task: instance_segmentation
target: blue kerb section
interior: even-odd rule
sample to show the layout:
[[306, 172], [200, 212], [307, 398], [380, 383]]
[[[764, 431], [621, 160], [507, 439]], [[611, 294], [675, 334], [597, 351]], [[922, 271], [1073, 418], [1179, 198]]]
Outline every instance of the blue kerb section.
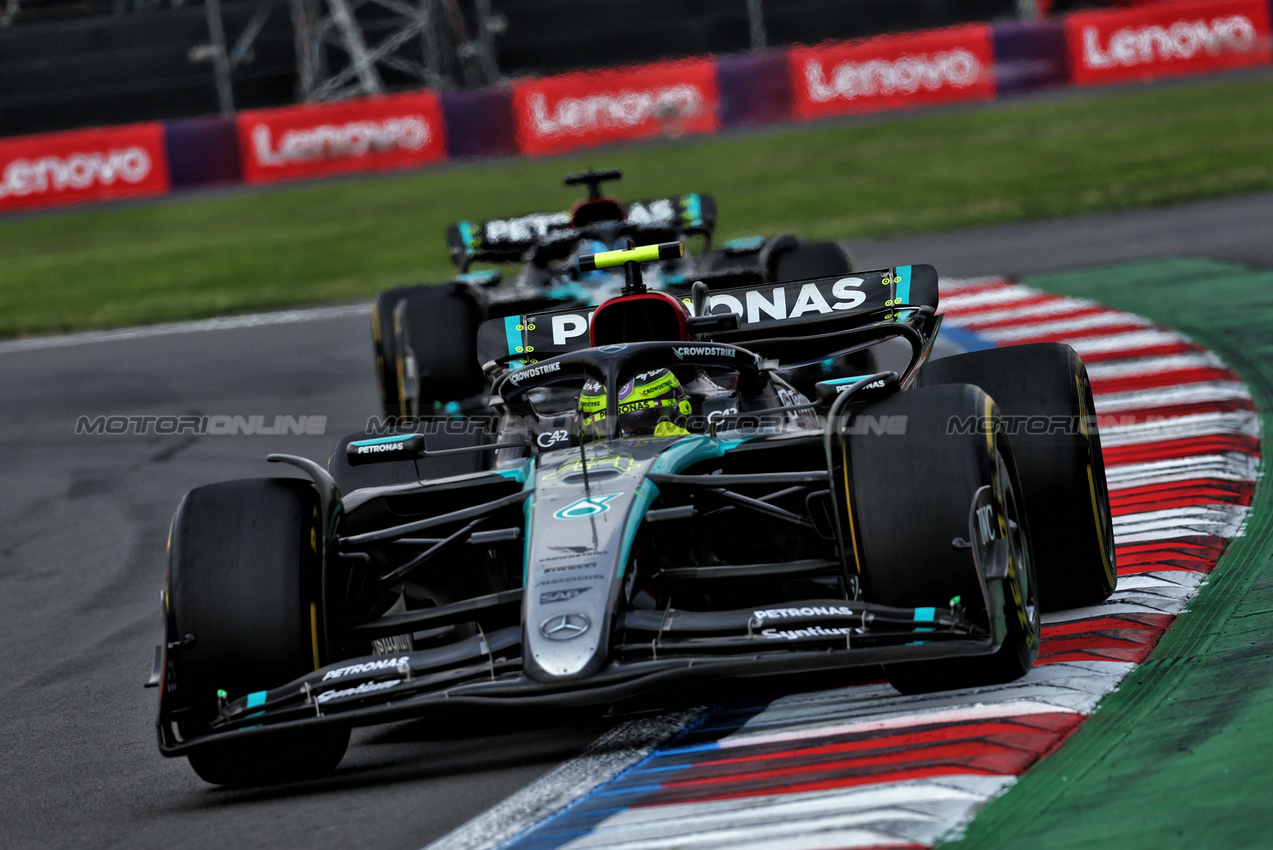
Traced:
[[709, 743], [665, 750], [663, 752], [664, 755], [691, 755], [697, 753], [719, 750], [720, 748], [719, 742], [714, 741]]
[[[695, 758], [719, 751], [718, 739], [737, 730], [752, 717], [767, 707], [766, 703], [757, 705], [716, 707], [678, 734], [666, 749], [659, 749], [559, 812], [500, 845], [500, 850], [553, 850], [594, 832], [603, 821], [640, 803], [642, 799], [661, 790], [664, 782], [674, 779], [677, 774], [696, 766]], [[711, 741], [675, 747], [676, 741], [700, 739], [709, 734]]]
[[952, 344], [962, 352], [980, 351], [997, 347], [996, 343], [972, 331], [951, 324], [943, 323], [939, 335], [940, 339]]
[[378, 445], [405, 441], [417, 436], [412, 432], [411, 434], [398, 435], [372, 439], [355, 441], [351, 441], [350, 445], [357, 447], [374, 445]]
[[901, 266], [896, 268], [896, 276], [898, 280], [895, 296], [899, 303], [908, 305], [911, 303], [910, 296], [912, 266]]
[[516, 354], [522, 345], [522, 339], [521, 332], [516, 328], [521, 322], [521, 315], [506, 316], [504, 320], [507, 344], [509, 354]]

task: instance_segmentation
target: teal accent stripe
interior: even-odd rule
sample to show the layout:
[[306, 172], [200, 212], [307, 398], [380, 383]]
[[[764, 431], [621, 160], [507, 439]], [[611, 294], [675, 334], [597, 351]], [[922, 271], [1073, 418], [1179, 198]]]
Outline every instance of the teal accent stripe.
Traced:
[[687, 226], [701, 226], [703, 223], [702, 214], [701, 197], [697, 194], [690, 194], [685, 197], [685, 222]]
[[356, 441], [351, 441], [350, 445], [358, 447], [359, 446], [377, 445], [405, 441], [417, 436], [413, 433], [411, 434], [398, 435], [379, 438]]
[[521, 468], [523, 474], [522, 483], [522, 492], [531, 491], [532, 495], [523, 503], [524, 552], [523, 565], [523, 589], [528, 585], [529, 570], [532, 548], [532, 540], [534, 513], [536, 502], [534, 494], [534, 489], [536, 474], [536, 458], [532, 456]]
[[901, 304], [910, 304], [910, 294], [912, 266], [907, 265], [896, 268], [896, 277], [900, 280], [895, 291], [895, 296]]
[[504, 317], [504, 323], [509, 355], [518, 353], [518, 348], [522, 347], [523, 343], [521, 331], [517, 330], [517, 326], [522, 323], [522, 317], [518, 315]]
[[860, 376], [852, 376], [835, 379], [828, 379], [817, 382], [830, 385], [838, 385], [849, 384], [863, 380], [866, 376], [858, 375]]
[[246, 707], [251, 708], [264, 704], [266, 700], [267, 691], [259, 691], [248, 694], [247, 698]]
[[[915, 609], [914, 618], [916, 622], [926, 621], [927, 622], [933, 622], [935, 619], [935, 608], [929, 607]], [[927, 627], [920, 627], [915, 629], [918, 632], [930, 632], [934, 629]]]
[[622, 578], [626, 572], [629, 556], [638, 531], [651, 504], [660, 496], [660, 489], [648, 479], [643, 479], [634, 492], [634, 500], [629, 512], [623, 533], [618, 565], [618, 577]]

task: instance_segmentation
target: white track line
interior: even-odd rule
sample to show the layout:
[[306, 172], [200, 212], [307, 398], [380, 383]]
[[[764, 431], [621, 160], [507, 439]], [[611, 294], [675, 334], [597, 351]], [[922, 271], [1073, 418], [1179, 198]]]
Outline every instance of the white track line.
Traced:
[[12, 353], [43, 350], [126, 340], [215, 331], [332, 320], [355, 316], [368, 316], [369, 306], [362, 304], [285, 311], [170, 323], [106, 331], [96, 331], [65, 335], [32, 337], [0, 341], [0, 355]]

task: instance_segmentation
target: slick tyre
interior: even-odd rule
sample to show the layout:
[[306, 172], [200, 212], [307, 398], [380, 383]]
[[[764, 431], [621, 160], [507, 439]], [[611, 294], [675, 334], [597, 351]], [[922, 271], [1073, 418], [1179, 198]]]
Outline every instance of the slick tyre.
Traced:
[[789, 281], [844, 274], [852, 272], [852, 261], [846, 251], [836, 242], [809, 242], [795, 244], [788, 248], [776, 252], [771, 258], [771, 272], [773, 281]]
[[[985, 392], [971, 385], [950, 385], [901, 393], [856, 411], [867, 419], [850, 419], [847, 459], [850, 470], [852, 532], [866, 600], [903, 608], [945, 607], [957, 596], [969, 620], [988, 630], [997, 616], [1006, 623], [1006, 636], [994, 654], [885, 665], [888, 681], [902, 693], [920, 693], [1003, 683], [1022, 677], [1032, 667], [1039, 648], [1040, 618], [1028, 523], [1022, 509], [1011, 446], [993, 430], [999, 413]], [[991, 607], [986, 606], [971, 549], [955, 544], [970, 537], [969, 513], [976, 493], [989, 485], [1012, 551], [1008, 579], [991, 583]], [[883, 422], [900, 426], [884, 428], [860, 427]], [[951, 428], [951, 423], [975, 423], [975, 428]]]
[[[206, 734], [218, 713], [220, 690], [230, 700], [281, 685], [316, 669], [324, 662], [320, 638], [320, 549], [323, 539], [318, 496], [311, 483], [297, 479], [250, 479], [206, 485], [188, 493], [174, 517], [170, 544], [166, 622], [169, 653], [171, 682], [162, 699], [172, 701], [181, 734], [187, 739]], [[200, 751], [188, 756], [192, 767], [203, 780], [217, 785], [248, 786], [307, 778], [332, 772], [343, 756], [350, 736], [347, 728]]]
[[399, 407], [405, 415], [428, 416], [433, 414], [435, 405], [468, 399], [481, 394], [485, 388], [485, 380], [477, 359], [477, 332], [485, 313], [485, 306], [472, 288], [462, 284], [453, 283], [413, 288], [398, 300], [393, 310], [393, 324], [396, 343], [395, 370], [399, 380]]
[[968, 353], [932, 361], [920, 371], [919, 386], [959, 383], [976, 384], [997, 402], [1011, 438], [1033, 541], [1043, 611], [1055, 611], [1099, 604], [1109, 597], [1116, 586], [1116, 567], [1112, 521], [1099, 433], [1095, 420], [1091, 385], [1082, 361], [1069, 345], [1054, 343], [1038, 343]]
[[372, 303], [371, 322], [377, 383], [385, 415], [389, 417], [401, 417], [408, 414], [402, 409], [403, 389], [403, 377], [399, 374], [396, 356], [398, 344], [394, 323], [394, 308], [404, 296], [421, 287], [400, 287], [378, 294]]

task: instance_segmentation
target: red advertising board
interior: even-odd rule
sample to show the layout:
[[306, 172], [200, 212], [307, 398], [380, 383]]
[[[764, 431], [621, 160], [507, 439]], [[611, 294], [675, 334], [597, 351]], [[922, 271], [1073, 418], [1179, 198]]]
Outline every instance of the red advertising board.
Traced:
[[523, 83], [514, 88], [513, 100], [520, 152], [532, 155], [550, 154], [622, 140], [717, 131], [719, 124], [719, 96], [716, 79], [716, 63], [708, 58], [556, 76]]
[[787, 51], [795, 116], [809, 118], [850, 113], [860, 113], [969, 100], [990, 100], [995, 94], [992, 30], [988, 25], [969, 25], [809, 47], [795, 47]]
[[1270, 14], [1267, 0], [1202, 0], [1198, 2], [1161, 3], [1123, 11], [1073, 13], [1064, 20], [1071, 77], [1076, 84], [1093, 85], [1270, 63]]
[[245, 181], [255, 183], [372, 170], [407, 168], [444, 159], [446, 155], [445, 125], [439, 97], [434, 93], [426, 92], [242, 112], [236, 117]]
[[28, 136], [0, 140], [0, 211], [165, 194], [170, 187], [162, 124], [153, 123], [120, 127]]

